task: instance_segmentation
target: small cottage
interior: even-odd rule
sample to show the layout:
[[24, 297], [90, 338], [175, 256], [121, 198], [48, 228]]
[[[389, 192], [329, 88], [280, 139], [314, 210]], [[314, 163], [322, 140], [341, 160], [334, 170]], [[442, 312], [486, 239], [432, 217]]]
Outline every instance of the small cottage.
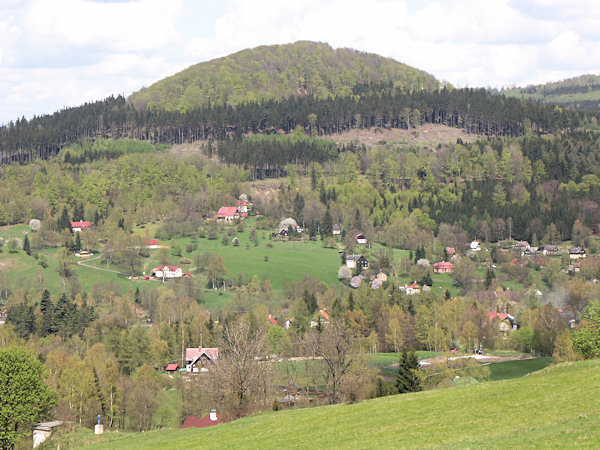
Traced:
[[217, 217], [217, 222], [230, 222], [239, 219], [240, 215], [237, 207], [222, 207], [218, 210]]
[[339, 236], [341, 233], [341, 228], [338, 224], [334, 224], [332, 228], [332, 234], [335, 236]]
[[88, 221], [72, 221], [71, 223], [71, 227], [73, 232], [80, 232], [91, 227], [91, 223]]
[[443, 262], [438, 262], [433, 265], [434, 274], [435, 273], [441, 274], [448, 273], [453, 273], [453, 263], [449, 262], [447, 262], [441, 261]]
[[367, 239], [365, 235], [361, 233], [359, 233], [355, 236], [355, 240], [357, 244], [367, 244]]
[[186, 370], [188, 373], [207, 372], [209, 365], [218, 359], [218, 348], [206, 348], [201, 347], [197, 348], [186, 348]]

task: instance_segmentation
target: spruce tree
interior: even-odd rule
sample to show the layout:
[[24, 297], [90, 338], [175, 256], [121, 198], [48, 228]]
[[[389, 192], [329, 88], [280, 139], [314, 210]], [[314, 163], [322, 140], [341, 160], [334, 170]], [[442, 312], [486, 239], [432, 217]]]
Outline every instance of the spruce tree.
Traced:
[[24, 252], [28, 255], [31, 255], [30, 240], [29, 242], [28, 236], [26, 233], [23, 244], [23, 248]]
[[42, 324], [41, 335], [46, 336], [54, 331], [54, 306], [51, 300], [49, 291], [45, 289], [42, 294], [40, 306], [41, 311], [42, 315]]
[[398, 371], [396, 378], [396, 389], [398, 393], [416, 392], [422, 390], [421, 381], [418, 371], [420, 371], [418, 357], [414, 351], [408, 352], [405, 349], [401, 354], [399, 358]]

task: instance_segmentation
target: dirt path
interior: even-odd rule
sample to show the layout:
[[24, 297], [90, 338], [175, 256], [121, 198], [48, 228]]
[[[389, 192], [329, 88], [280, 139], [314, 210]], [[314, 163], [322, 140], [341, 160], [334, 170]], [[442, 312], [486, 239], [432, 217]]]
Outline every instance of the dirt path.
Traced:
[[97, 270], [114, 273], [126, 275], [125, 273], [110, 269], [98, 267], [86, 264], [84, 263], [86, 262], [98, 259], [102, 256], [100, 255], [96, 256], [96, 257], [84, 260], [85, 261], [77, 261], [77, 265]]

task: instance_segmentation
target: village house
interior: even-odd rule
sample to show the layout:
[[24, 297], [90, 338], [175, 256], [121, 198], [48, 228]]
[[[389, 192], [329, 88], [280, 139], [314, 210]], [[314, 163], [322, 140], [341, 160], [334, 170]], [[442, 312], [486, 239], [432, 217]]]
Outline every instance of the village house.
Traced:
[[240, 215], [240, 217], [245, 218], [248, 216], [248, 203], [247, 201], [239, 200], [237, 204], [237, 208]]
[[186, 348], [186, 369], [187, 373], [207, 372], [208, 368], [207, 366], [218, 359], [218, 348], [207, 348], [200, 347], [196, 348]]
[[384, 272], [380, 270], [377, 274], [375, 278], [381, 281], [381, 283], [384, 283], [388, 281], [388, 275], [384, 273]]
[[339, 236], [341, 233], [341, 228], [338, 224], [334, 224], [332, 228], [332, 234], [335, 236]]
[[479, 241], [472, 241], [470, 244], [470, 250], [475, 252], [481, 250], [480, 243]]
[[71, 227], [73, 232], [80, 232], [91, 227], [91, 223], [88, 221], [72, 221], [71, 223]]
[[320, 320], [321, 324], [322, 325], [328, 325], [330, 322], [330, 317], [328, 313], [324, 310], [321, 309], [314, 319], [310, 323], [310, 327], [312, 328], [316, 327], [319, 323]]
[[179, 278], [183, 276], [182, 269], [178, 266], [170, 266], [166, 265], [164, 266], [160, 266], [152, 270], [152, 272], [156, 278], [164, 279], [170, 279]]
[[523, 250], [522, 255], [522, 256], [529, 257], [534, 257], [538, 255], [539, 255], [539, 248], [537, 247], [528, 246]]
[[217, 222], [230, 222], [239, 219], [240, 215], [237, 207], [228, 207], [224, 206], [219, 209], [217, 215]]
[[367, 240], [366, 236], [362, 233], [358, 233], [355, 237], [355, 239], [356, 243], [361, 244], [367, 244]]
[[158, 243], [156, 239], [147, 239], [143, 241], [143, 246], [148, 249], [157, 249], [159, 248]]
[[359, 266], [363, 269], [367, 269], [369, 267], [369, 263], [367, 259], [362, 255], [356, 255], [352, 254], [354, 255], [348, 255], [346, 258], [346, 266], [349, 268], [354, 269], [358, 266]]
[[413, 295], [417, 294], [421, 292], [421, 288], [420, 287], [415, 280], [413, 283], [414, 284], [401, 286], [399, 288], [400, 291], [404, 292], [408, 295]]
[[558, 255], [558, 247], [555, 245], [548, 245], [541, 247], [542, 254], [545, 256], [553, 256]]
[[586, 250], [581, 247], [575, 247], [570, 250], [569, 255], [570, 259], [581, 259], [586, 258]]
[[441, 274], [448, 273], [453, 273], [453, 263], [449, 262], [447, 262], [441, 261], [443, 262], [438, 262], [433, 265], [434, 274], [435, 273]]
[[517, 328], [515, 317], [510, 314], [506, 313], [492, 312], [488, 312], [489, 321], [493, 323], [496, 320], [498, 320], [498, 326], [499, 331], [503, 333], [503, 337], [507, 338], [510, 331], [512, 330], [516, 330]]

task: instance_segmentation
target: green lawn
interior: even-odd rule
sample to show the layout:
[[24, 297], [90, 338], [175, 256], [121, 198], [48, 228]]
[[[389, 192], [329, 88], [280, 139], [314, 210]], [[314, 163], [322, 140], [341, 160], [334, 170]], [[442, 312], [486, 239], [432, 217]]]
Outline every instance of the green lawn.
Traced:
[[[353, 404], [263, 413], [230, 423], [204, 429], [179, 429], [161, 430], [144, 433], [110, 433], [98, 438], [103, 441], [96, 444], [95, 448], [188, 448], [200, 446], [204, 448], [404, 448], [426, 447], [449, 448], [594, 447], [600, 446], [600, 396], [591, 394], [600, 390], [600, 361], [594, 360], [548, 367], [524, 377], [388, 397]], [[95, 441], [91, 430], [78, 441], [83, 445]]]
[[516, 360], [490, 364], [489, 367], [491, 371], [491, 375], [490, 380], [501, 380], [519, 377], [526, 375], [526, 374], [540, 370], [551, 364], [553, 358], [533, 358], [535, 359]]

